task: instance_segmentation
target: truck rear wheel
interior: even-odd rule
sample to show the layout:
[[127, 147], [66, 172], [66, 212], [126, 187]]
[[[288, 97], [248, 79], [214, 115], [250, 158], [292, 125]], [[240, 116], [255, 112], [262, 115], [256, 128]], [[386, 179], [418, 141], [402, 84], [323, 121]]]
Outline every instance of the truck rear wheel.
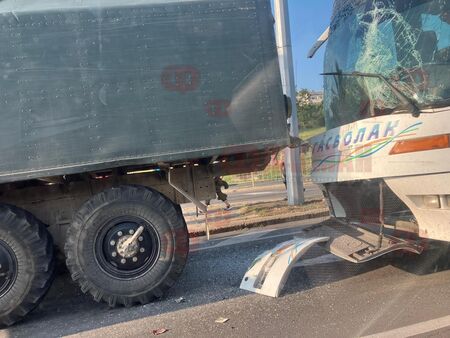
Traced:
[[83, 292], [89, 292], [96, 301], [105, 301], [111, 306], [122, 305], [145, 304], [160, 296], [173, 285], [183, 271], [188, 254], [189, 242], [186, 224], [179, 208], [168, 199], [153, 189], [137, 186], [123, 186], [107, 190], [94, 196], [81, 207], [68, 231], [67, 240], [65, 248], [68, 267], [74, 280], [78, 282]]
[[10, 326], [21, 319], [37, 306], [48, 290], [53, 280], [55, 265], [52, 239], [44, 225], [27, 212], [15, 207], [0, 204], [0, 327]]

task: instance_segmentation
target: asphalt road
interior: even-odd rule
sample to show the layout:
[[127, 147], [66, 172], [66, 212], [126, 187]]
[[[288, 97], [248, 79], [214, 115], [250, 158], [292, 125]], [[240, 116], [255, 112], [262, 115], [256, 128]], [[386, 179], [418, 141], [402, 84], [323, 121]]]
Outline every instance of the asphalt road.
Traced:
[[[257, 255], [279, 243], [301, 233], [302, 228], [309, 225], [310, 221], [230, 234], [216, 236], [209, 243], [202, 239], [192, 241], [189, 262], [181, 279], [165, 298], [154, 303], [139, 307], [110, 309], [105, 305], [96, 303], [88, 296], [81, 293], [66, 274], [59, 276], [45, 301], [23, 322], [7, 330], [0, 331], [0, 337], [49, 337], [70, 335], [120, 337], [150, 337], [154, 329], [163, 328], [170, 330], [161, 337], [222, 337], [235, 336], [254, 337], [356, 337], [382, 333], [400, 338], [406, 334], [431, 337], [450, 336], [450, 271], [430, 272], [417, 268], [427, 262], [427, 258], [391, 256], [360, 265], [344, 262], [330, 255], [319, 247], [314, 247], [292, 271], [281, 297], [276, 299], [247, 292], [239, 289], [241, 279], [249, 265]], [[225, 324], [219, 324], [214, 321], [221, 316], [229, 319]], [[178, 297], [184, 297], [185, 302], [177, 303]]]

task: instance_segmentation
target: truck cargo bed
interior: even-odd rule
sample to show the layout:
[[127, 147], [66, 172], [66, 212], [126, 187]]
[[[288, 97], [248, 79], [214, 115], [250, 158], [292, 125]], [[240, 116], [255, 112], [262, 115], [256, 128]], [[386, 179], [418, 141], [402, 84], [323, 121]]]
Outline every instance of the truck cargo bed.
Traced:
[[269, 0], [219, 0], [171, 1], [141, 0], [122, 2], [116, 0], [88, 1], [49, 0], [36, 2], [4, 0], [0, 2], [0, 104], [0, 183], [4, 182], [98, 170], [120, 166], [169, 162], [281, 147], [288, 143], [285, 109]]

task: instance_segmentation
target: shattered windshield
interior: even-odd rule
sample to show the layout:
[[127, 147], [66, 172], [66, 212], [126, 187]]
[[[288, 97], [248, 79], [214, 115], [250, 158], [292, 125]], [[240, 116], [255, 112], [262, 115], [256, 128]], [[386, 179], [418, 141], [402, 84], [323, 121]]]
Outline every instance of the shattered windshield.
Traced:
[[[450, 94], [450, 6], [448, 0], [391, 0], [375, 1], [348, 0], [336, 2], [325, 60], [325, 72], [360, 72], [381, 74], [422, 109], [449, 105]], [[328, 128], [332, 128], [373, 116], [384, 115], [402, 111], [400, 100], [386, 83], [377, 78], [345, 77], [336, 75], [325, 77], [325, 102], [326, 120]]]

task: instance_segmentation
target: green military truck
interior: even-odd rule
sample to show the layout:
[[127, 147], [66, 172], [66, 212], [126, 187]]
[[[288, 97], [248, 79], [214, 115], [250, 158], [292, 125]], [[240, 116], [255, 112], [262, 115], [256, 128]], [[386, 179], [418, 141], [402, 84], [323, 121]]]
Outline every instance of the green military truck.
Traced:
[[36, 307], [51, 285], [55, 269], [55, 253], [63, 253], [73, 279], [96, 300], [107, 302], [110, 306], [144, 304], [161, 295], [180, 277], [188, 255], [189, 239], [180, 204], [189, 200], [205, 211], [202, 201], [215, 197], [214, 177], [263, 169], [273, 153], [289, 144], [286, 101], [283, 95], [274, 32], [270, 0], [132, 0], [128, 1], [108, 0], [2, 0], [0, 8], [0, 326], [11, 325]]

